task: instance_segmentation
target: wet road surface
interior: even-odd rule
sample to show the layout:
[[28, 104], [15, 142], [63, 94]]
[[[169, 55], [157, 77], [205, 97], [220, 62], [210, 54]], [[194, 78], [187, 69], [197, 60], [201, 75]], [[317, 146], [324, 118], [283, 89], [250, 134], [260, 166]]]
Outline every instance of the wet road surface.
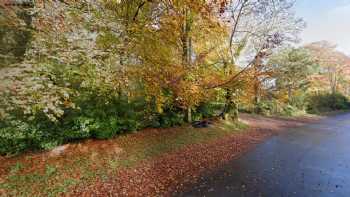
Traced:
[[341, 114], [321, 121], [317, 123], [297, 128], [289, 129], [281, 134], [273, 137], [238, 159], [209, 174], [180, 196], [208, 196], [219, 197], [223, 196], [242, 197], [287, 197], [291, 196], [302, 197], [350, 197], [350, 114]]

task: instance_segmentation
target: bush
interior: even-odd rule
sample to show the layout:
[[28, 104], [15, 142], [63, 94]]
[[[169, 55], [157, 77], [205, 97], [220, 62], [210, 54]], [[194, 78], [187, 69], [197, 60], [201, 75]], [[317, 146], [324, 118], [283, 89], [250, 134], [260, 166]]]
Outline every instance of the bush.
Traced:
[[258, 103], [256, 107], [256, 113], [264, 115], [269, 115], [274, 114], [275, 110], [276, 103], [275, 103], [272, 101], [262, 101]]
[[63, 131], [63, 136], [65, 136], [65, 138], [72, 140], [78, 139], [82, 139], [90, 137], [94, 128], [94, 125], [95, 123], [93, 118], [83, 117], [79, 117], [75, 119], [77, 120], [73, 120], [73, 123], [71, 128], [68, 128]]
[[99, 139], [108, 139], [113, 137], [122, 132], [122, 128], [120, 123], [118, 120], [118, 119], [112, 117], [107, 120], [95, 120], [94, 124], [93, 124], [91, 129], [93, 137]]
[[171, 107], [166, 109], [165, 109], [163, 113], [159, 114], [158, 115], [158, 123], [159, 127], [164, 128], [172, 127], [182, 125], [184, 122], [185, 116], [183, 110], [180, 109], [175, 107]]
[[111, 138], [121, 133], [138, 130], [145, 127], [143, 119], [148, 116], [144, 110], [146, 103], [143, 99], [136, 99], [133, 101], [129, 101], [125, 98], [121, 97], [107, 96], [100, 96], [87, 91], [84, 93], [83, 91], [75, 100], [77, 107], [73, 109], [66, 110], [63, 116], [59, 118], [56, 122], [52, 122], [43, 112], [38, 112], [30, 117], [24, 114], [19, 112], [21, 110], [13, 110], [12, 116], [0, 121], [0, 155], [11, 154], [16, 154], [26, 150], [30, 150], [51, 149], [60, 144], [77, 140], [89, 138], [106, 139]]
[[0, 131], [0, 145], [1, 143], [0, 150], [0, 154], [3, 155], [9, 155], [16, 154], [25, 150], [30, 147], [28, 147], [27, 139], [23, 132], [16, 130], [13, 129], [9, 127], [6, 128], [1, 128]]
[[219, 114], [224, 107], [224, 104], [218, 103], [203, 103], [197, 107], [193, 112], [193, 120], [199, 121], [205, 118], [215, 117], [214, 116]]
[[307, 107], [307, 94], [303, 92], [303, 93], [298, 92], [297, 94], [293, 96], [290, 102], [290, 105], [298, 110], [305, 111], [305, 110]]
[[339, 93], [332, 94], [328, 93], [322, 93], [324, 94], [310, 95], [308, 99], [308, 104], [307, 111], [310, 113], [316, 113], [328, 112], [338, 110], [346, 110], [350, 109], [350, 103], [347, 97]]
[[51, 130], [44, 129], [43, 124], [34, 124], [26, 122], [19, 120], [9, 120], [6, 125], [3, 124], [0, 129], [0, 155], [11, 155], [16, 154], [28, 149], [34, 150], [38, 150], [45, 149], [45, 150], [50, 149], [62, 143], [63, 142], [63, 138], [59, 136], [59, 134], [56, 129], [56, 126], [52, 125]]
[[272, 100], [268, 101], [265, 100], [258, 103], [258, 104], [256, 107], [256, 113], [269, 116], [270, 115], [275, 115], [290, 116], [294, 116], [301, 113], [304, 113], [304, 111], [300, 109], [296, 106], [288, 104], [280, 103], [276, 100]]
[[68, 128], [66, 128], [67, 133], [66, 137], [70, 139], [77, 139], [93, 137], [99, 139], [106, 139], [111, 138], [119, 134], [131, 131], [135, 131], [145, 127], [142, 123], [146, 113], [144, 110], [147, 104], [143, 98], [140, 98], [130, 101], [125, 97], [100, 96], [89, 93], [84, 96], [79, 98], [76, 102], [81, 110], [66, 113], [69, 118], [65, 117], [68, 121]]
[[[185, 119], [184, 110], [175, 106], [171, 103], [164, 106], [162, 114], [157, 111], [154, 103], [148, 102], [143, 98], [138, 98], [130, 101], [127, 97], [106, 95], [100, 95], [90, 90], [81, 90], [79, 95], [72, 101], [76, 104], [76, 108], [65, 109], [63, 116], [58, 118], [55, 123], [43, 112], [39, 111], [30, 117], [22, 113], [18, 110], [13, 112], [11, 117], [9, 117], [5, 120], [0, 121], [0, 154], [3, 155], [9, 154], [10, 155], [19, 153], [28, 150], [48, 150], [65, 143], [88, 138], [105, 139], [112, 138], [119, 134], [135, 131], [147, 127], [172, 127], [182, 125]], [[220, 106], [215, 104], [204, 103], [192, 111], [194, 119], [208, 118], [213, 116]]]
[[297, 115], [300, 111], [298, 108], [292, 105], [287, 105], [283, 106], [282, 110], [281, 115], [288, 116], [293, 116]]

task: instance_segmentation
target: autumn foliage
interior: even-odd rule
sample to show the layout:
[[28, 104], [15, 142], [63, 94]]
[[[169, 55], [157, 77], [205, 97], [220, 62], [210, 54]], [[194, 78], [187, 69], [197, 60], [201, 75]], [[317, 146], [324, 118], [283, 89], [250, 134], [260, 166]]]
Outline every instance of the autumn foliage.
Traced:
[[[304, 25], [303, 21], [295, 16], [292, 11], [293, 1], [247, 0], [232, 1], [176, 0], [171, 1], [159, 0], [111, 0], [88, 1], [36, 1], [31, 4], [0, 3], [0, 42], [11, 41], [3, 44], [7, 47], [0, 49], [0, 91], [0, 154], [13, 154], [30, 149], [50, 149], [60, 144], [87, 138], [107, 139], [123, 133], [140, 130], [149, 127], [171, 127], [216, 116], [237, 120], [239, 110], [260, 113], [283, 113], [291, 115], [295, 112], [306, 110], [308, 90], [313, 87], [313, 78], [319, 64], [330, 67], [329, 63], [318, 61], [316, 50], [308, 51], [302, 48], [290, 49], [289, 44], [296, 42], [300, 31]], [[346, 87], [339, 85], [347, 80], [334, 75], [342, 71], [337, 68], [320, 74], [328, 75], [333, 93]]]

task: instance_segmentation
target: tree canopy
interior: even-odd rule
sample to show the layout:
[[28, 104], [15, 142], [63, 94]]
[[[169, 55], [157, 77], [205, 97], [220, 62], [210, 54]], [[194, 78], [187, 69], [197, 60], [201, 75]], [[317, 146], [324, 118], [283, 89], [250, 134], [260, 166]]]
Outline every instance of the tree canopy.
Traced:
[[[294, 0], [171, 0], [99, 0], [67, 1], [8, 1], [0, 3], [0, 44], [5, 47], [0, 49], [0, 91], [0, 133], [1, 139], [15, 150], [22, 150], [31, 147], [40, 149], [47, 148], [72, 140], [88, 138], [109, 138], [121, 133], [138, 130], [148, 127], [167, 127], [215, 116], [237, 119], [239, 109], [252, 107], [259, 110], [266, 100], [276, 102], [283, 106], [292, 105], [291, 98], [298, 98], [312, 86], [310, 75], [315, 76], [315, 61], [323, 68], [328, 68], [331, 89], [334, 93], [338, 88], [340, 81], [346, 83], [344, 78], [340, 77], [341, 70], [332, 58], [336, 56], [336, 61], [346, 58], [329, 46], [313, 44], [304, 48], [290, 48], [299, 40], [298, 35], [306, 24], [293, 13]], [[0, 153], [5, 153], [9, 149], [3, 148]]]

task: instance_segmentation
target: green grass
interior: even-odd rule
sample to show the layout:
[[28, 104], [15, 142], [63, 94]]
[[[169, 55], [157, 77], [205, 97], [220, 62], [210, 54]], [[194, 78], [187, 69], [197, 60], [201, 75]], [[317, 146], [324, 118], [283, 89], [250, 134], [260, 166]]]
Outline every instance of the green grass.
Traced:
[[[104, 180], [111, 176], [115, 175], [117, 171], [123, 168], [132, 168], [142, 161], [149, 160], [161, 156], [162, 154], [180, 150], [186, 146], [194, 144], [206, 143], [231, 135], [241, 132], [247, 126], [241, 123], [235, 123], [228, 121], [222, 121], [209, 128], [197, 129], [190, 127], [177, 128], [163, 131], [154, 135], [146, 135], [142, 138], [137, 138], [137, 140], [131, 135], [121, 136], [112, 141], [117, 144], [124, 150], [121, 154], [111, 154], [107, 152], [95, 152], [80, 155], [76, 155], [63, 159], [57, 159], [53, 158], [42, 167], [36, 167], [33, 161], [30, 162], [22, 161], [23, 163], [18, 162], [10, 168], [4, 182], [0, 184], [0, 191], [5, 190], [9, 196], [57, 196], [69, 192], [73, 186], [91, 183], [98, 178]], [[27, 171], [34, 168], [34, 170]]]

